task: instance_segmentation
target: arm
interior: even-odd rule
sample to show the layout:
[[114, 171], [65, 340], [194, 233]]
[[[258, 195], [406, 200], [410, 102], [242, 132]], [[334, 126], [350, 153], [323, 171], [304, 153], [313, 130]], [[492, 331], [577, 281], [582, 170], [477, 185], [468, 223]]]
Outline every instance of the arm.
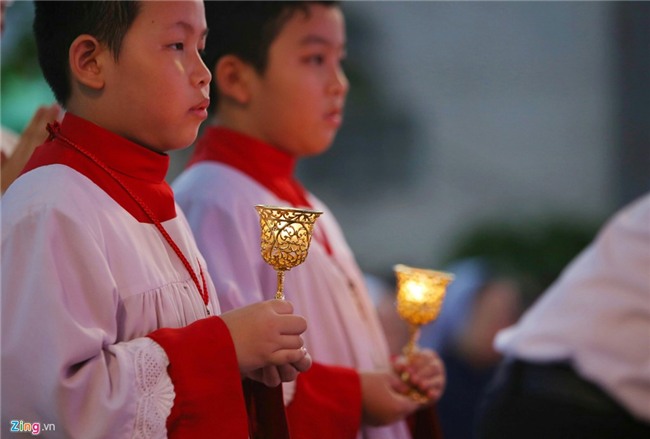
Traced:
[[19, 175], [31, 156], [35, 148], [45, 142], [48, 135], [46, 128], [46, 124], [57, 119], [61, 110], [58, 105], [54, 104], [50, 106], [42, 106], [37, 109], [31, 120], [19, 138], [15, 149], [12, 155], [3, 160], [0, 176], [0, 194], [5, 192], [9, 186]]
[[2, 363], [3, 423], [15, 419], [53, 423], [60, 437], [131, 437], [136, 429], [150, 424], [154, 437], [164, 436], [164, 421], [170, 410], [174, 395], [171, 382], [165, 371], [168, 361], [163, 350], [150, 340], [141, 338], [125, 342], [118, 342], [116, 282], [109, 272], [94, 238], [86, 226], [75, 222], [63, 213], [42, 209], [16, 221], [2, 219]]

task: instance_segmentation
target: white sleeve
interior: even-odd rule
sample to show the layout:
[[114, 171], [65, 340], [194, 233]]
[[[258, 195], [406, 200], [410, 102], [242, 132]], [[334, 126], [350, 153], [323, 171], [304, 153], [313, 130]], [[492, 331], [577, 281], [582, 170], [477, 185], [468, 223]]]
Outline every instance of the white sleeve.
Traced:
[[2, 426], [8, 426], [12, 420], [21, 420], [55, 427], [47, 432], [47, 437], [78, 438], [108, 437], [113, 438], [166, 437], [165, 423], [173, 403], [174, 393], [172, 384], [166, 370], [168, 360], [162, 348], [147, 337], [118, 343], [120, 303], [117, 284], [102, 250], [101, 230], [75, 220], [59, 210], [39, 207], [28, 212], [24, 216], [8, 215], [9, 219], [3, 218], [1, 280], [2, 302]]

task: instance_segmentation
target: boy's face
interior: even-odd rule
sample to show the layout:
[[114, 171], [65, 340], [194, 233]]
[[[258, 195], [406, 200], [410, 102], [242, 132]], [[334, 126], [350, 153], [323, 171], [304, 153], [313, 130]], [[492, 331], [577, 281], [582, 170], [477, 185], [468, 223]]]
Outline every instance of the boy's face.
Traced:
[[309, 17], [297, 10], [284, 26], [270, 48], [267, 68], [263, 75], [256, 75], [252, 85], [252, 99], [250, 103], [251, 126], [253, 131], [248, 133], [265, 141], [297, 157], [320, 154], [330, 146], [342, 122], [343, 109], [348, 88], [348, 82], [340, 64], [345, 54], [345, 31], [343, 14], [338, 7], [330, 7], [316, 4], [310, 6]]
[[163, 152], [186, 147], [194, 141], [200, 124], [207, 116], [208, 94], [211, 75], [201, 60], [199, 52], [204, 49], [206, 29], [203, 2], [199, 0], [186, 1], [142, 1], [141, 11], [124, 37], [118, 61], [108, 62], [106, 72], [105, 101], [110, 111], [110, 119], [105, 127], [137, 143], [159, 152]]

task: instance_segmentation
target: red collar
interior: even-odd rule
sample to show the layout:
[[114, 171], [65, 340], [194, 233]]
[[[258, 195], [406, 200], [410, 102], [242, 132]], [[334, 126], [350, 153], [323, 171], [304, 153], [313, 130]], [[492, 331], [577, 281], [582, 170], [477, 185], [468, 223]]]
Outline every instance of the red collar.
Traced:
[[202, 136], [197, 143], [194, 153], [188, 166], [204, 161], [216, 161], [230, 166], [244, 173], [272, 192], [276, 196], [296, 207], [311, 207], [307, 197], [307, 192], [303, 187], [293, 176], [297, 160], [292, 156], [268, 144], [256, 139], [226, 128], [210, 126], [206, 128]]
[[[264, 142], [238, 132], [222, 127], [208, 126], [198, 141], [193, 155], [188, 166], [204, 161], [215, 161], [225, 164], [242, 172], [294, 207], [303, 207], [314, 209], [307, 198], [307, 190], [292, 176], [298, 159]], [[321, 227], [317, 226], [314, 232], [314, 239], [320, 241], [328, 254], [332, 254], [331, 246]]]
[[[163, 222], [176, 217], [175, 204], [172, 191], [165, 178], [169, 164], [169, 156], [155, 152], [70, 113], [66, 114], [58, 129], [63, 136], [92, 154], [109, 168], [118, 174], [131, 191], [138, 195], [154, 213], [159, 221]], [[47, 141], [35, 150], [23, 172], [23, 174], [39, 167], [54, 164], [60, 164], [70, 167], [90, 179], [141, 223], [152, 223], [141, 208], [107, 172], [75, 149], [60, 139], [54, 138]]]

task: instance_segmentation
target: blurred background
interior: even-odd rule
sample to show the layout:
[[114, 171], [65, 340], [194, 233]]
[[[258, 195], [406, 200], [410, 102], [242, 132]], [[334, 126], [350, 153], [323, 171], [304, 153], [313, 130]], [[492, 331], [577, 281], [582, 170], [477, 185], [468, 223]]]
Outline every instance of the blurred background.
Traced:
[[[351, 85], [344, 126], [330, 152], [304, 162], [299, 170], [302, 179], [337, 215], [363, 269], [391, 282], [393, 264], [401, 263], [442, 269], [451, 261], [481, 254], [526, 279], [527, 298], [533, 298], [590, 239], [605, 219], [617, 209], [650, 188], [650, 35], [650, 5], [643, 2], [422, 2], [363, 1], [342, 3], [348, 25], [348, 59], [345, 66]], [[40, 74], [31, 37], [32, 2], [16, 1], [9, 7], [2, 40], [1, 99], [2, 125], [20, 132], [38, 105], [54, 101]], [[188, 150], [173, 155], [169, 181], [183, 168]]]

